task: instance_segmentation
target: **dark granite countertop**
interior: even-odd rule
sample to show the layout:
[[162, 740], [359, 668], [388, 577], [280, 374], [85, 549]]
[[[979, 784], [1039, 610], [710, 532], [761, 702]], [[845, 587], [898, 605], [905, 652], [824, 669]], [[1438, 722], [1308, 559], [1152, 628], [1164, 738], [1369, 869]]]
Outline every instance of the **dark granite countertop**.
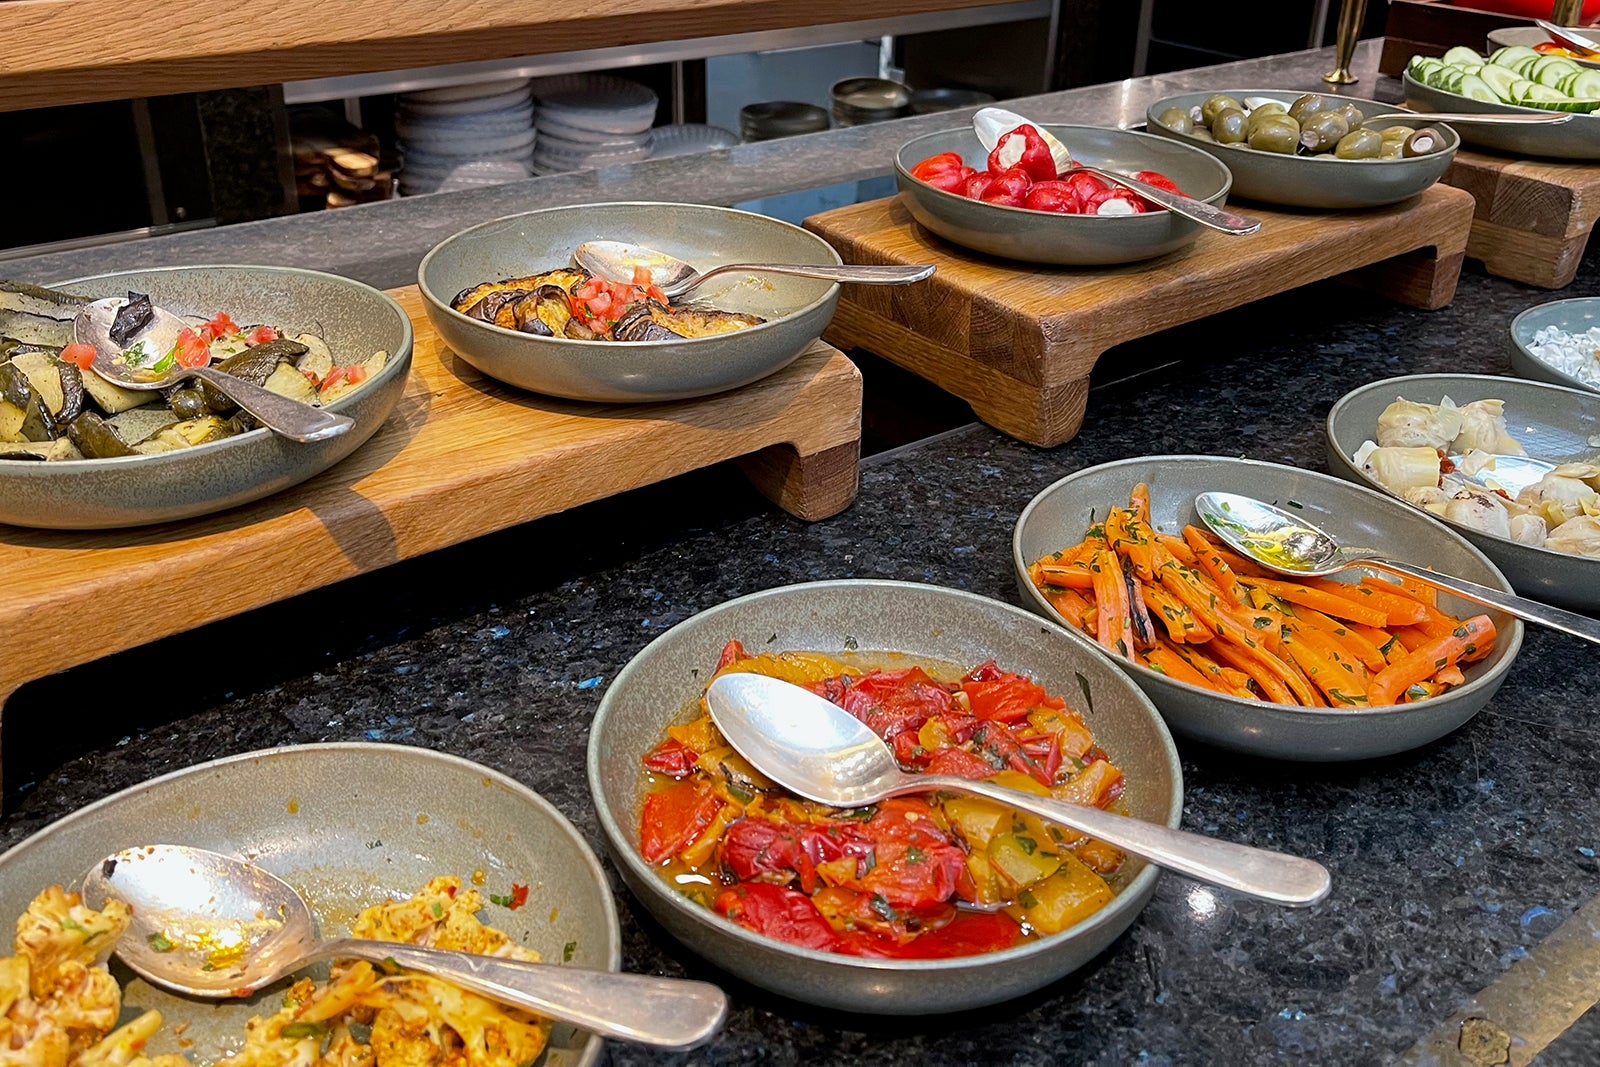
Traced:
[[[1595, 252], [1574, 284], [1557, 295], [1490, 278], [1470, 263], [1452, 306], [1429, 314], [1326, 282], [1123, 347], [1142, 364], [1186, 354], [1164, 372], [1097, 388], [1078, 438], [1050, 451], [1024, 446], [977, 424], [866, 460], [858, 503], [837, 518], [807, 526], [768, 507], [729, 469], [714, 468], [415, 560], [21, 688], [6, 708], [4, 847], [88, 802], [156, 774], [215, 757], [278, 744], [369, 739], [440, 748], [507, 772], [549, 798], [602, 851], [582, 771], [588, 724], [610, 679], [652, 637], [699, 610], [764, 587], [823, 578], [878, 577], [944, 584], [1016, 602], [1008, 545], [1014, 516], [1046, 484], [1090, 464], [1151, 452], [1222, 453], [1322, 469], [1322, 416], [1349, 387], [1396, 374], [1455, 371], [1510, 374], [1506, 326], [1515, 312], [1553, 298], [1600, 294]], [[1483, 713], [1447, 738], [1404, 756], [1352, 765], [1279, 765], [1182, 743], [1186, 828], [1317, 857], [1334, 872], [1333, 896], [1310, 910], [1286, 911], [1168, 876], [1131, 930], [1085, 969], [1028, 998], [966, 1015], [900, 1020], [839, 1016], [783, 1001], [722, 976], [665, 934], [614, 878], [627, 969], [721, 980], [735, 999], [727, 1030], [710, 1048], [674, 1057], [612, 1044], [611, 1062], [931, 1064], [1202, 1064], [1468, 1062], [1434, 1050], [1456, 1046], [1459, 1017], [1486, 995], [1530, 1025], [1519, 1063], [1595, 1002], [1600, 936], [1600, 743], [1591, 646], [1531, 628], [1508, 681]], [[161, 260], [249, 259], [332, 266], [383, 284], [401, 283], [427, 244], [467, 221], [544, 201], [510, 189], [264, 224], [40, 261], [47, 274], [73, 274]], [[262, 654], [173, 671], [158, 707], [97, 714], [104, 694], [159, 655], [186, 655], [201, 647], [261, 649]], [[1239, 70], [1189, 73], [1160, 84], [1304, 84], [1328, 65], [1326, 53]], [[1600, 1062], [1592, 1012], [1534, 1060], [1545, 1066]], [[1138, 112], [1155, 90], [1133, 83], [1062, 96], [1099, 100], [1097, 116]], [[1542, 986], [1579, 960], [1588, 993], [1557, 1002]], [[556, 181], [549, 197], [602, 191], [594, 174]], [[861, 128], [818, 137], [875, 139], [874, 169], [881, 167], [883, 132]], [[386, 240], [394, 258], [352, 258]]]

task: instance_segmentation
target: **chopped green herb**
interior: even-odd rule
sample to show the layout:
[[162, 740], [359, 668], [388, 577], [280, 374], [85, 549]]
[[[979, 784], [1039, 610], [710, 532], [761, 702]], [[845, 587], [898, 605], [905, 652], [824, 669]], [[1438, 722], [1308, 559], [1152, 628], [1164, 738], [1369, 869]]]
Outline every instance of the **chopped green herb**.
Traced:
[[1035, 895], [1025, 888], [1019, 892], [1017, 899], [1019, 903], [1026, 908], [1033, 908], [1038, 906], [1038, 901]]
[[1037, 843], [1033, 838], [1026, 836], [1018, 835], [1016, 839], [1026, 854], [1031, 855], [1036, 851], [1038, 847]]
[[574, 957], [577, 946], [577, 941], [569, 941], [564, 945], [563, 952], [563, 962], [570, 962]]
[[869, 906], [872, 911], [886, 921], [893, 922], [899, 917], [894, 909], [883, 895], [874, 893], [869, 900]]
[[512, 899], [510, 895], [490, 894], [489, 899], [492, 904], [504, 907], [509, 907]]
[[433, 902], [431, 907], [432, 914], [437, 918], [443, 916], [443, 907], [437, 902]]
[[173, 950], [175, 946], [164, 934], [158, 932], [147, 935], [147, 940], [153, 950], [159, 952], [168, 952]]
[[378, 969], [387, 976], [392, 976], [400, 974], [402, 970], [401, 965], [391, 957], [387, 957], [378, 964]]
[[905, 855], [908, 862], [913, 863], [920, 863], [926, 861], [926, 856], [925, 852], [915, 845], [908, 847]]
[[297, 1021], [286, 1024], [280, 1032], [280, 1036], [292, 1039], [299, 1039], [325, 1036], [328, 1031], [325, 1023], [317, 1022]]

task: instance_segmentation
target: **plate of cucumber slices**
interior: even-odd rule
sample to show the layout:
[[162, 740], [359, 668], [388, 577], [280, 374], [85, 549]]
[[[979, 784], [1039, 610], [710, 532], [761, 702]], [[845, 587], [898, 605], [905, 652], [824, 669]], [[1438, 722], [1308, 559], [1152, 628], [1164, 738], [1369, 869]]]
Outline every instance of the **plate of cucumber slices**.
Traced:
[[1570, 159], [1600, 159], [1600, 95], [1600, 71], [1564, 57], [1543, 55], [1528, 46], [1510, 45], [1484, 56], [1465, 46], [1452, 47], [1441, 57], [1414, 56], [1403, 73], [1407, 105], [1418, 110], [1475, 114], [1546, 112], [1554, 111], [1574, 113], [1572, 121], [1555, 125], [1494, 125], [1463, 122], [1454, 127], [1466, 143], [1511, 154]]

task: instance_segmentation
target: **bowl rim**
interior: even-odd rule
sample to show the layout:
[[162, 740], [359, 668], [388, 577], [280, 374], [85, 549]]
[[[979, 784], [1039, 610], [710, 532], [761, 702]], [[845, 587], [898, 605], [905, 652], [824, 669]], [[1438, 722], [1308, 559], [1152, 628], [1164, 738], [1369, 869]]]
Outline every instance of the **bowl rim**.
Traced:
[[[1312, 90], [1259, 88], [1244, 90], [1195, 90], [1171, 95], [1153, 102], [1146, 109], [1146, 126], [1161, 126], [1163, 132], [1157, 136], [1181, 139], [1182, 143], [1206, 144], [1193, 136], [1162, 126], [1157, 120], [1158, 110], [1174, 105], [1177, 99], [1202, 93], [1229, 95], [1241, 100], [1246, 95], [1278, 94], [1295, 97], [1306, 95], [1321, 95], [1339, 99], [1352, 104], [1368, 104], [1391, 109], [1401, 106], [1372, 99], [1349, 97], [1333, 92], [1322, 93]], [[1316, 165], [1331, 163], [1345, 165], [1408, 165], [1420, 167], [1438, 159], [1448, 159], [1463, 145], [1459, 133], [1446, 123], [1437, 123], [1431, 127], [1445, 131], [1449, 142], [1438, 151], [1416, 157], [1361, 159], [1352, 160], [1340, 159], [1330, 153], [1308, 155], [1256, 152], [1259, 158]], [[1393, 115], [1396, 126], [1409, 121], [1405, 115]]]
[[[976, 136], [969, 127], [923, 133], [903, 143], [894, 152], [894, 165], [896, 176], [951, 202], [999, 210], [1029, 217], [1043, 217], [1079, 220], [1090, 225], [1125, 223], [1129, 220], [1152, 216], [1157, 219], [1176, 218], [1183, 224], [1201, 225], [1162, 208], [1131, 215], [1093, 215], [1051, 212], [1007, 205], [985, 203], [936, 187], [913, 176], [902, 158], [906, 150], [921, 141], [963, 132]], [[1142, 131], [1077, 123], [1040, 123], [1048, 131], [1086, 129], [1101, 133], [1122, 134], [1172, 143], [1169, 139]], [[1221, 203], [1231, 191], [1234, 177], [1226, 164], [1210, 153], [1186, 143], [1179, 146], [1195, 151], [1217, 165], [1221, 173], [1222, 183], [1218, 191], [1201, 200], [1205, 203]]]
[[[1600, 310], [1600, 296], [1572, 297], [1537, 304], [1520, 311], [1511, 321], [1509, 331], [1512, 342], [1525, 357], [1573, 384], [1565, 387], [1592, 393], [1600, 392], [1600, 383], [1590, 384], [1552, 366], [1546, 361], [1532, 353], [1520, 333], [1527, 332], [1522, 326], [1525, 319], [1533, 313], [1566, 305], [1591, 304]], [[1518, 380], [1527, 381], [1531, 380], [1518, 375]], [[1599, 60], [1596, 68], [1600, 68]]]
[[1361, 477], [1363, 486], [1373, 487], [1426, 517], [1457, 531], [1467, 532], [1490, 539], [1498, 543], [1583, 566], [1592, 565], [1600, 578], [1600, 558], [1559, 552], [1541, 546], [1529, 545], [1495, 534], [1470, 529], [1452, 520], [1433, 515], [1387, 491], [1356, 465], [1343, 451], [1335, 437], [1335, 421], [1358, 396], [1402, 383], [1432, 381], [1441, 382], [1511, 382], [1518, 386], [1570, 394], [1600, 410], [1600, 394], [1585, 388], [1575, 388], [1523, 378], [1492, 375], [1432, 373], [1401, 376], [1379, 380], [1351, 390], [1339, 398], [1330, 409], [1324, 423], [1326, 441], [1348, 469]]
[[[268, 265], [218, 263], [125, 269], [49, 283], [48, 288], [59, 289], [137, 274], [180, 274], [224, 270], [248, 270], [334, 281], [355, 287], [376, 298], [385, 313], [392, 312], [400, 326], [401, 344], [392, 352], [383, 370], [361, 388], [348, 392], [319, 410], [340, 412], [396, 376], [409, 373], [415, 339], [411, 319], [393, 297], [371, 285], [333, 273], [305, 268]], [[93, 458], [52, 463], [0, 458], [0, 469], [8, 476], [59, 476], [69, 472], [116, 469], [134, 464], [151, 468], [187, 462], [192, 456], [218, 454], [247, 447], [275, 435], [270, 429], [262, 426], [221, 440], [156, 454]], [[337, 443], [339, 436], [328, 440]]]
[[[1266, 470], [1287, 471], [1333, 486], [1336, 491], [1351, 490], [1384, 502], [1383, 507], [1402, 507], [1408, 515], [1416, 509], [1393, 497], [1329, 474], [1252, 459], [1190, 453], [1130, 457], [1082, 468], [1050, 484], [1034, 496], [1020, 514], [1013, 529], [1012, 556], [1016, 577], [1033, 601], [1049, 613], [1047, 617], [1061, 626], [1073, 639], [1092, 649], [1132, 677], [1177, 687], [1190, 694], [1207, 697], [1237, 711], [1319, 719], [1349, 719], [1357, 716], [1365, 720], [1415, 713], [1425, 704], [1397, 704], [1359, 709], [1306, 707], [1242, 699], [1175, 679], [1133, 661], [1117, 659], [1083, 633], [1066, 624], [1058, 611], [1041, 595], [1027, 574], [1030, 561], [1024, 558], [1021, 531], [1041, 501], [1067, 483], [1112, 468], [1155, 463], [1177, 466], [1200, 461], [1225, 463]], [[1472, 679], [1426, 702], [1437, 708], [1438, 702], [1458, 700], [1493, 684], [1497, 686], [1502, 675], [1509, 670], [1520, 649], [1524, 632], [1523, 622], [1513, 616], [1500, 633], [1510, 635], [1496, 644], [1504, 649], [1498, 662]], [[1484, 553], [1452, 529], [1440, 528], [1440, 532], [1454, 540], [1499, 579], [1500, 590], [1509, 593], [1515, 592], [1498, 568]]]
[[[641, 207], [742, 216], [799, 233], [814, 242], [832, 257], [831, 265], [844, 265], [841, 256], [826, 240], [802, 227], [752, 211], [716, 205], [684, 202], [646, 201], [608, 201], [603, 202], [561, 205], [508, 214], [468, 226], [439, 241], [421, 259], [416, 270], [416, 285], [426, 304], [469, 328], [487, 331], [491, 335], [518, 339], [535, 343], [558, 343], [572, 351], [615, 356], [625, 353], [648, 352], [666, 347], [727, 338], [730, 334], [713, 334], [701, 337], [642, 341], [588, 340], [531, 335], [470, 317], [452, 307], [449, 298], [441, 299], [428, 284], [427, 275], [431, 263], [442, 250], [456, 242], [470, 240], [481, 231], [535, 216]], [[798, 308], [737, 332], [738, 336], [749, 336], [780, 326], [823, 307], [839, 293], [839, 283], [834, 282], [816, 299]]]
[[[1600, 119], [1600, 114], [1580, 112], [1562, 112], [1551, 109], [1535, 108], [1504, 102], [1500, 102], [1489, 108], [1485, 108], [1485, 114], [1491, 110], [1515, 113], [1545, 115], [1566, 113], [1573, 115], [1573, 122], [1582, 119]], [[1487, 104], [1487, 102], [1475, 100], [1470, 97], [1429, 85], [1414, 78], [1407, 69], [1402, 74], [1402, 84], [1408, 87], [1414, 86], [1429, 92], [1474, 104]], [[1468, 112], [1473, 109], [1465, 108]]]
[[[988, 611], [998, 606], [1022, 625], [1043, 627], [1059, 636], [1071, 636], [1065, 628], [1013, 604], [947, 586], [886, 579], [845, 579], [799, 583], [769, 588], [724, 601], [679, 622], [638, 651], [611, 681], [592, 721], [586, 757], [586, 773], [595, 814], [619, 861], [680, 916], [706, 924], [752, 948], [784, 953], [818, 963], [876, 971], [932, 973], [975, 966], [1001, 965], [1052, 950], [1060, 942], [1084, 935], [1113, 921], [1151, 889], [1163, 870], [1151, 860], [1105, 906], [1061, 932], [996, 952], [932, 959], [876, 959], [815, 950], [764, 937], [666, 888], [654, 869], [639, 856], [635, 844], [608, 805], [600, 787], [601, 767], [607, 754], [600, 749], [600, 725], [611, 712], [616, 693], [622, 691], [635, 673], [645, 673], [644, 659], [681, 627], [693, 623], [703, 626], [709, 618], [749, 603], [841, 588], [892, 590], [911, 588], [982, 605]], [[1154, 726], [1172, 782], [1172, 795], [1165, 824], [1176, 829], [1181, 823], [1184, 791], [1182, 769], [1177, 748], [1163, 717], [1148, 696], [1124, 676], [1129, 693]]]

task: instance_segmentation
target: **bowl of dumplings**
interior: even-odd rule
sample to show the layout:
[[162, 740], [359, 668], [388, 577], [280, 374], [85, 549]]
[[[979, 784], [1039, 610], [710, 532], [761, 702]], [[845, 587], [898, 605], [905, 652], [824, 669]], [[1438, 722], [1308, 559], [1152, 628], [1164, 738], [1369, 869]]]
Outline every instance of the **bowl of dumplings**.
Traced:
[[1393, 494], [1461, 533], [1498, 566], [1519, 594], [1578, 611], [1600, 611], [1600, 393], [1494, 376], [1433, 374], [1390, 378], [1346, 393], [1331, 409], [1325, 426], [1329, 470], [1338, 475]]

